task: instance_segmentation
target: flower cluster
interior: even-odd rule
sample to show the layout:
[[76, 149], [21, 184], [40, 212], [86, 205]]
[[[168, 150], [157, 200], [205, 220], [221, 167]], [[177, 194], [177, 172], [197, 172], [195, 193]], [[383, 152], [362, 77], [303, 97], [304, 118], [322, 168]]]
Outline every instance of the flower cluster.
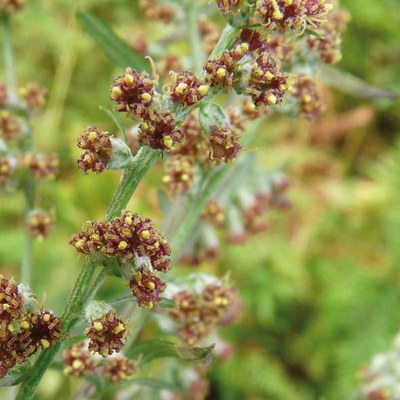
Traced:
[[11, 177], [13, 172], [13, 168], [10, 157], [1, 157], [0, 155], [0, 188], [4, 188], [7, 184]]
[[235, 159], [241, 148], [241, 146], [236, 135], [232, 131], [229, 127], [223, 127], [213, 126], [209, 134], [208, 149], [209, 147], [209, 159], [216, 163], [226, 162], [225, 163], [233, 161]]
[[98, 173], [102, 172], [106, 167], [111, 158], [112, 146], [108, 133], [100, 131], [94, 126], [90, 126], [85, 131], [77, 140], [77, 146], [83, 150], [85, 150], [77, 161], [78, 168], [87, 173], [88, 170]]
[[0, 275], [0, 344], [1, 348], [0, 357], [0, 377], [5, 376], [11, 368], [26, 361], [26, 359], [41, 349], [46, 349], [61, 338], [60, 323], [60, 319], [50, 311], [44, 310], [33, 310], [31, 306], [26, 304], [25, 296], [19, 287], [13, 279], [9, 280]]
[[96, 363], [91, 353], [87, 350], [85, 342], [81, 342], [77, 344], [70, 347], [63, 352], [62, 357], [64, 365], [64, 373], [75, 377], [80, 378], [84, 376], [93, 374], [95, 370]]
[[45, 104], [47, 93], [47, 89], [41, 88], [38, 84], [34, 83], [30, 83], [20, 89], [20, 93], [21, 97], [25, 100], [26, 104], [29, 109], [33, 109], [42, 108]]
[[332, 4], [325, 0], [258, 0], [256, 4], [256, 11], [265, 27], [270, 30], [292, 31], [295, 30], [300, 31], [306, 29], [314, 29], [319, 28], [326, 19], [328, 13], [332, 8]]
[[51, 216], [46, 212], [42, 210], [32, 210], [28, 215], [26, 221], [27, 229], [31, 236], [40, 239], [44, 239], [48, 237], [51, 230], [53, 224], [53, 220]]
[[21, 125], [17, 117], [6, 110], [0, 111], [0, 138], [1, 138], [7, 141], [12, 140], [16, 140], [20, 138], [21, 134]]
[[323, 110], [323, 104], [321, 92], [321, 89], [316, 80], [312, 78], [305, 75], [297, 75], [295, 83], [290, 90], [291, 95], [298, 100], [299, 106], [299, 114], [310, 120], [314, 120], [320, 115]]
[[112, 383], [116, 383], [127, 379], [134, 375], [137, 371], [138, 365], [136, 361], [128, 359], [122, 356], [110, 357], [103, 361], [96, 360], [88, 349], [86, 342], [80, 342], [66, 349], [62, 354], [62, 358], [64, 365], [64, 374], [77, 378], [81, 378], [90, 375], [94, 375], [99, 367], [102, 368], [100, 372], [102, 376]]
[[174, 295], [172, 299], [178, 307], [169, 311], [169, 315], [173, 321], [177, 324], [178, 334], [183, 343], [189, 346], [197, 345], [200, 341], [210, 334], [217, 326], [221, 325], [225, 317], [231, 310], [237, 299], [237, 295], [236, 291], [225, 283], [217, 282], [213, 282], [203, 286], [200, 292], [191, 292], [187, 290], [180, 291]]
[[25, 165], [31, 172], [34, 178], [38, 180], [50, 180], [55, 179], [59, 171], [59, 157], [55, 154], [27, 154], [23, 161]]
[[213, 199], [208, 202], [206, 206], [203, 210], [201, 216], [202, 220], [213, 225], [213, 226], [218, 227], [218, 228], [223, 227], [225, 220], [225, 215], [223, 207], [219, 204], [217, 200]]
[[244, 2], [244, 0], [216, 0], [217, 5], [223, 14], [233, 13], [234, 12], [238, 12], [240, 7]]
[[117, 353], [123, 348], [128, 332], [126, 325], [126, 323], [115, 315], [115, 310], [111, 310], [100, 317], [92, 320], [89, 327], [85, 330], [85, 334], [90, 340], [88, 346], [89, 351], [100, 354], [104, 357]]
[[195, 168], [189, 157], [179, 156], [172, 156], [166, 161], [165, 168], [165, 174], [163, 178], [163, 182], [167, 185], [167, 190], [171, 193], [182, 193], [186, 192], [193, 187], [194, 183], [195, 175]]
[[[100, 253], [106, 257], [117, 256], [122, 263], [132, 260], [135, 264], [130, 283], [131, 289], [141, 307], [151, 308], [160, 301], [159, 294], [165, 289], [165, 284], [156, 276], [154, 271], [165, 272], [169, 270], [171, 265], [170, 256], [171, 250], [167, 242], [160, 232], [156, 229], [149, 218], [143, 218], [138, 214], [127, 211], [119, 217], [115, 218], [110, 222], [87, 222], [82, 231], [71, 238], [70, 243], [80, 252], [85, 254]], [[136, 269], [136, 264], [142, 259], [147, 260], [150, 265], [141, 265]]]
[[190, 106], [197, 103], [207, 95], [210, 86], [201, 84], [201, 83], [193, 73], [186, 71], [178, 73], [171, 73], [171, 98], [175, 103], [180, 104], [184, 106]]

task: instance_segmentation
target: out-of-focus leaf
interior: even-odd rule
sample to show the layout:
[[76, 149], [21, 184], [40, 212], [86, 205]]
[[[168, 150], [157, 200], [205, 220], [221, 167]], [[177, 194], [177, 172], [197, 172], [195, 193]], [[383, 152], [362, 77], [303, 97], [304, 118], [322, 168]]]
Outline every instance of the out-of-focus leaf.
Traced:
[[178, 346], [170, 342], [158, 340], [149, 340], [138, 343], [130, 349], [127, 355], [130, 358], [137, 358], [142, 357], [142, 363], [147, 363], [155, 359], [171, 357], [172, 358], [178, 358], [184, 361], [200, 365], [210, 362], [214, 355], [214, 350], [215, 344], [207, 347], [192, 347], [194, 348]]
[[160, 307], [168, 309], [176, 309], [178, 307], [176, 303], [172, 300], [167, 298], [161, 297], [161, 300], [159, 304]]
[[106, 113], [113, 121], [116, 126], [123, 136], [125, 143], [129, 143], [128, 142], [127, 136], [125, 128], [122, 122], [116, 114], [112, 111], [104, 107], [100, 106], [100, 109]]
[[130, 379], [119, 383], [115, 385], [113, 385], [113, 389], [117, 388], [121, 388], [129, 386], [136, 385], [145, 386], [160, 390], [167, 390], [171, 392], [178, 393], [179, 389], [174, 384], [156, 379], [150, 378], [133, 378], [135, 379]]
[[165, 191], [159, 190], [158, 193], [158, 199], [161, 209], [165, 214], [168, 212], [170, 204], [170, 200], [169, 200], [167, 195]]
[[229, 126], [229, 121], [222, 108], [218, 105], [214, 103], [208, 103], [200, 106], [199, 119], [202, 130], [206, 133], [209, 133], [211, 129], [215, 126], [221, 127], [225, 126]]
[[132, 162], [133, 158], [132, 154], [130, 149], [126, 143], [120, 139], [116, 138], [111, 138], [112, 148], [112, 158], [107, 164], [106, 168], [111, 170], [114, 169], [123, 169]]
[[377, 98], [383, 98], [392, 99], [397, 98], [399, 94], [392, 91], [375, 87], [365, 82], [349, 73], [340, 70], [340, 69], [329, 66], [322, 66], [320, 76], [321, 80], [333, 87], [345, 93], [362, 98], [372, 99]]
[[62, 345], [62, 349], [65, 349], [83, 341], [86, 339], [86, 336], [82, 335], [78, 336], [75, 336], [67, 339], [63, 341]]
[[120, 39], [108, 25], [89, 12], [83, 11], [77, 11], [77, 19], [79, 23], [92, 37], [100, 46], [111, 61], [122, 68], [128, 67], [132, 67], [140, 71], [146, 71], [150, 72], [150, 67], [144, 58], [133, 50], [127, 43]]
[[18, 366], [14, 368], [4, 377], [0, 379], [0, 387], [14, 386], [18, 384], [23, 381], [25, 376], [31, 367], [31, 366], [30, 362], [26, 362], [20, 366]]

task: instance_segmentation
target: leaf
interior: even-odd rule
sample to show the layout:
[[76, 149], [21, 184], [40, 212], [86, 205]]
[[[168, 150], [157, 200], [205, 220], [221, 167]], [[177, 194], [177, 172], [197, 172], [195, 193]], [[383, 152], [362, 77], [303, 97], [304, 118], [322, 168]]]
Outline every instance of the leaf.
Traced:
[[322, 66], [321, 71], [320, 78], [329, 85], [345, 93], [356, 96], [361, 98], [372, 99], [384, 98], [391, 99], [397, 98], [399, 94], [392, 91], [375, 87], [365, 82], [349, 73], [340, 70], [340, 69], [328, 66]]
[[128, 142], [126, 131], [124, 126], [122, 122], [116, 114], [112, 111], [102, 106], [100, 106], [100, 110], [104, 111], [113, 121], [119, 131], [123, 136], [125, 143], [129, 143]]
[[31, 365], [29, 361], [19, 366], [18, 366], [14, 368], [4, 377], [0, 379], [0, 387], [13, 386], [14, 386], [18, 384], [24, 380], [25, 376], [30, 369]]
[[191, 347], [178, 346], [173, 343], [156, 339], [155, 340], [151, 340], [139, 342], [128, 351], [127, 357], [136, 359], [142, 356], [141, 362], [145, 364], [153, 360], [161, 358], [177, 358], [187, 362], [193, 363], [197, 365], [201, 365], [209, 362], [213, 359], [215, 344], [207, 347], [197, 347], [189, 348]]
[[123, 169], [127, 166], [131, 164], [133, 160], [133, 157], [130, 149], [126, 143], [120, 139], [116, 138], [110, 138], [112, 146], [112, 159], [108, 162], [106, 167], [108, 170], [119, 169]]
[[143, 57], [136, 52], [124, 41], [120, 39], [108, 25], [89, 12], [83, 11], [77, 11], [77, 20], [84, 30], [89, 33], [92, 37], [100, 46], [109, 59], [115, 64], [123, 68], [130, 67], [134, 68], [139, 71], [145, 71], [150, 72], [150, 66]]
[[78, 336], [75, 336], [67, 339], [63, 341], [62, 345], [62, 349], [65, 349], [83, 341], [86, 339], [86, 336], [82, 335]]
[[202, 129], [205, 133], [209, 133], [213, 127], [217, 126], [220, 127], [229, 126], [229, 122], [227, 117], [225, 113], [222, 108], [218, 105], [214, 103], [203, 104], [200, 108], [199, 117], [200, 124]]

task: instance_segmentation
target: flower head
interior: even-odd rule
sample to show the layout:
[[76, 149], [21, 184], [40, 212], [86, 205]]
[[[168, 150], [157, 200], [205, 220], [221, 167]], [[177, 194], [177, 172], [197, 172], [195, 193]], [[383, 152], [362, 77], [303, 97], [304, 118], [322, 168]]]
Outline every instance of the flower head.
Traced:
[[24, 157], [24, 161], [25, 165], [29, 168], [35, 179], [40, 180], [47, 180], [55, 179], [58, 173], [59, 169], [59, 159], [57, 155], [53, 154], [46, 155], [40, 154], [29, 154]]
[[29, 83], [24, 87], [20, 89], [20, 95], [25, 101], [27, 105], [30, 109], [35, 109], [43, 107], [45, 103], [47, 94], [47, 90], [42, 88], [36, 83]]
[[240, 144], [230, 128], [226, 127], [222, 127], [214, 126], [209, 133], [208, 147], [209, 149], [209, 157], [210, 161], [217, 163], [225, 162], [226, 163], [234, 160], [239, 152], [241, 148]]
[[85, 342], [81, 342], [68, 348], [63, 352], [62, 356], [63, 362], [65, 366], [63, 370], [65, 374], [80, 378], [87, 375], [93, 374], [95, 370], [96, 363], [91, 353], [87, 349]]
[[186, 71], [178, 73], [171, 73], [172, 79], [171, 85], [170, 94], [172, 101], [178, 104], [185, 106], [190, 106], [197, 103], [207, 95], [209, 88], [209, 86], [201, 83], [193, 73]]
[[90, 339], [88, 346], [89, 351], [100, 354], [104, 357], [117, 353], [123, 348], [128, 331], [126, 324], [123, 320], [117, 317], [114, 310], [111, 310], [99, 318], [93, 319], [90, 324], [90, 325], [85, 331], [86, 336]]
[[36, 238], [41, 239], [47, 238], [49, 234], [52, 227], [53, 221], [50, 215], [46, 212], [42, 210], [32, 210], [27, 217], [26, 224], [27, 224], [28, 230], [31, 236]]
[[99, 221], [88, 221], [83, 225], [83, 230], [79, 233], [72, 236], [69, 242], [69, 244], [73, 245], [76, 249], [78, 251], [82, 253], [87, 254], [98, 252], [102, 250], [106, 243], [104, 235], [105, 235], [108, 226], [105, 222]]
[[18, 139], [21, 135], [21, 128], [20, 123], [17, 117], [8, 111], [4, 110], [0, 112], [0, 138], [3, 138], [5, 140], [13, 140]]
[[136, 373], [138, 367], [137, 362], [124, 357], [119, 356], [111, 359], [107, 361], [102, 371], [102, 376], [111, 382], [116, 383], [128, 379]]
[[163, 178], [163, 183], [166, 184], [167, 188], [170, 193], [183, 193], [188, 191], [194, 184], [195, 167], [193, 164], [191, 157], [180, 156], [178, 155], [176, 156], [170, 156], [166, 163], [165, 169], [166, 174]]

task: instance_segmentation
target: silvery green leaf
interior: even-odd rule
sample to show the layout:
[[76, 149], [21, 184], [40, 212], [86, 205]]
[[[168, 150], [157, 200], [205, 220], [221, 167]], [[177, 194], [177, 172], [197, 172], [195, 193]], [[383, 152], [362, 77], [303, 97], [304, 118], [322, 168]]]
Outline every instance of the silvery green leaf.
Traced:
[[209, 133], [213, 127], [217, 126], [220, 127], [224, 127], [229, 126], [229, 121], [223, 109], [218, 105], [214, 103], [203, 104], [200, 108], [199, 117], [200, 124], [202, 129], [204, 133]]
[[107, 169], [116, 170], [123, 169], [127, 166], [132, 162], [133, 158], [131, 151], [127, 144], [123, 140], [116, 138], [110, 138], [112, 145], [112, 157], [111, 161], [107, 163]]

